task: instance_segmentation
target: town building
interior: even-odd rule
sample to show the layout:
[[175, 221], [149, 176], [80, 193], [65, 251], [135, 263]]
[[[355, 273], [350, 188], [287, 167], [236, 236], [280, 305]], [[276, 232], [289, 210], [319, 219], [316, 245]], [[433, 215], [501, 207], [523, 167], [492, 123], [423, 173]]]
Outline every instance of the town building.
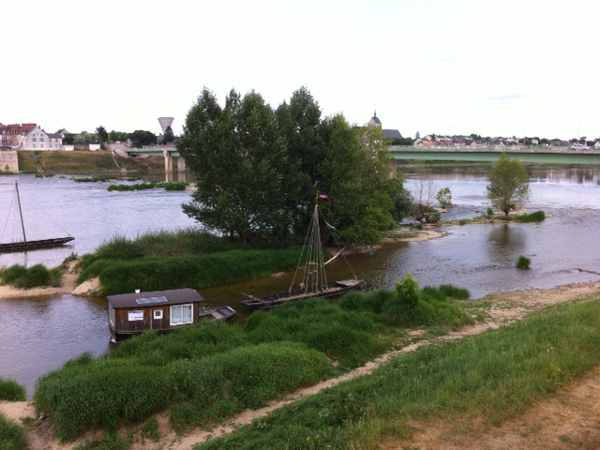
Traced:
[[62, 141], [65, 130], [60, 130], [55, 133], [47, 133], [38, 125], [33, 123], [19, 124], [13, 124], [5, 125], [0, 122], [0, 147], [18, 150], [32, 150], [36, 151], [59, 150], [63, 150]]

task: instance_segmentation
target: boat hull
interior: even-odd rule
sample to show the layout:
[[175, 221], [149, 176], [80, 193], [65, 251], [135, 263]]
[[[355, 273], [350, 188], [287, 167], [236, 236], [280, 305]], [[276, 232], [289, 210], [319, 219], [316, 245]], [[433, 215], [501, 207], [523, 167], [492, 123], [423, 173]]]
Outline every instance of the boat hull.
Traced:
[[329, 297], [338, 296], [350, 290], [360, 287], [364, 282], [364, 280], [351, 279], [331, 282], [323, 289], [319, 290], [306, 290], [298, 289], [290, 291], [286, 291], [259, 297], [252, 297], [240, 302], [249, 308], [264, 309], [274, 307], [288, 301], [302, 300], [310, 298], [321, 297]]
[[61, 238], [56, 238], [21, 242], [9, 243], [0, 244], [0, 253], [11, 252], [23, 252], [33, 250], [49, 248], [60, 246], [65, 244], [75, 239], [72, 237], [65, 237]]

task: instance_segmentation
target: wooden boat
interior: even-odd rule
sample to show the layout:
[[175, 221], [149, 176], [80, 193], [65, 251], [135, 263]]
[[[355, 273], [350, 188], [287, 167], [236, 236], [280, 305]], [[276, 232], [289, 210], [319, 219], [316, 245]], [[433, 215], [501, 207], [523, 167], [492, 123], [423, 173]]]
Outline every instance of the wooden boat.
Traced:
[[15, 181], [15, 189], [18, 208], [21, 226], [22, 236], [22, 241], [7, 243], [0, 243], [0, 253], [9, 252], [25, 252], [31, 250], [49, 248], [61, 246], [75, 239], [71, 236], [36, 240], [27, 240], [26, 236], [23, 216], [18, 185], [18, 181]]
[[200, 306], [198, 315], [200, 320], [207, 319], [205, 320], [222, 321], [228, 321], [237, 313], [232, 307], [228, 306], [208, 307], [210, 306]]
[[[287, 301], [300, 300], [315, 297], [328, 297], [340, 295], [349, 290], [360, 287], [365, 281], [357, 278], [350, 279], [335, 281], [327, 281], [325, 266], [342, 253], [341, 251], [327, 262], [324, 261], [321, 238], [319, 218], [319, 207], [317, 201], [301, 257], [301, 261], [304, 257], [307, 262], [301, 269], [297, 269], [289, 289], [285, 291], [262, 296], [255, 296], [244, 294], [248, 298], [240, 302], [246, 306], [252, 308], [268, 308], [276, 306]], [[299, 271], [303, 272], [300, 280], [296, 287], [296, 279]], [[321, 196], [317, 195], [317, 200]]]

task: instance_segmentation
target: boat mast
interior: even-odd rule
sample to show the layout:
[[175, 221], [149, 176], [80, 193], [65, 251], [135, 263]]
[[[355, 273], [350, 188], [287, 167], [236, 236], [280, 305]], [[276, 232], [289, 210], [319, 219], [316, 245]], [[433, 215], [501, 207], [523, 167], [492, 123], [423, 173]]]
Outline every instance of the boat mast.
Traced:
[[15, 179], [15, 185], [17, 200], [19, 210], [21, 225], [23, 237], [23, 242], [27, 242], [26, 236], [22, 211], [18, 186], [18, 183]]

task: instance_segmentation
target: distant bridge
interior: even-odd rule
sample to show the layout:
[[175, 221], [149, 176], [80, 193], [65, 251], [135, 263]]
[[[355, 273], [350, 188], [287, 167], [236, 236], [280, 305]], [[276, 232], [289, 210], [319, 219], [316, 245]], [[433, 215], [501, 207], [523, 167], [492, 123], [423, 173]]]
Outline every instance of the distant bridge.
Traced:
[[158, 147], [130, 148], [126, 149], [125, 151], [129, 157], [134, 158], [150, 156], [163, 156], [165, 160], [165, 172], [171, 172], [173, 167], [173, 158], [177, 158], [177, 172], [185, 172], [186, 168], [184, 159], [174, 146], [156, 146]]
[[594, 149], [582, 151], [563, 147], [529, 146], [501, 147], [492, 146], [389, 146], [390, 151], [394, 159], [401, 160], [431, 160], [495, 162], [503, 151], [513, 158], [523, 162], [551, 163], [560, 164], [600, 164], [600, 149]]

